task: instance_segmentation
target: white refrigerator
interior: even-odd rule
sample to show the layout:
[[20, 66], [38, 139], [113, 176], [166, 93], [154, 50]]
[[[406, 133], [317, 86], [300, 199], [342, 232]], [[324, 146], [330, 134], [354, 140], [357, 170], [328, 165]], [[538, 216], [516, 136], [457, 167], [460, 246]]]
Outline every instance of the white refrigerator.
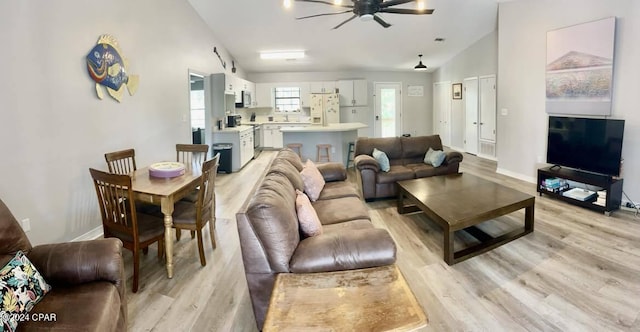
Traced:
[[334, 93], [313, 93], [311, 96], [311, 100], [310, 115], [312, 124], [317, 125], [326, 125], [334, 123], [340, 123], [340, 111], [338, 94]]

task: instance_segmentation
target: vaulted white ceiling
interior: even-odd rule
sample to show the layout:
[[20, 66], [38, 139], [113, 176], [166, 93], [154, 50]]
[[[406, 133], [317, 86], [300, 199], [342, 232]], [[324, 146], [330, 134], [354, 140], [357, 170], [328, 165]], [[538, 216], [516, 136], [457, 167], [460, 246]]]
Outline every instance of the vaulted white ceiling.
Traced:
[[[407, 15], [383, 13], [378, 15], [393, 26], [385, 29], [374, 21], [365, 22], [355, 19], [336, 30], [331, 29], [353, 15], [349, 13], [297, 20], [296, 17], [346, 10], [323, 4], [293, 1], [293, 7], [285, 10], [281, 0], [188, 0], [228, 51], [237, 65], [249, 73], [282, 72], [356, 71], [364, 70], [377, 71], [410, 71], [418, 62], [418, 54], [423, 54], [423, 62], [430, 70], [434, 70], [487, 34], [497, 29], [498, 0], [424, 0], [427, 8], [436, 10], [432, 15]], [[270, 50], [305, 50], [307, 58], [299, 60], [261, 60], [258, 52]], [[396, 8], [415, 8], [415, 2], [393, 7]], [[436, 42], [435, 38], [445, 38], [444, 42]]]

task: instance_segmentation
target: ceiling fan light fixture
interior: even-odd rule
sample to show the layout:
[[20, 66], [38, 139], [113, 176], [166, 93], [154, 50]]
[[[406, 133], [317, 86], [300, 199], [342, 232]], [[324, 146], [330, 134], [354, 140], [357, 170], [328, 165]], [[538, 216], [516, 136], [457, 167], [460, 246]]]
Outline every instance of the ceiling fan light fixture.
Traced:
[[342, 4], [342, 0], [334, 0], [334, 4], [337, 5], [341, 5]]
[[292, 4], [292, 0], [283, 0], [283, 4], [284, 8], [291, 8]]
[[419, 62], [414, 68], [415, 71], [425, 71], [427, 70], [427, 66], [424, 65], [421, 60], [422, 56], [422, 54], [419, 54]]
[[283, 59], [287, 60], [292, 59], [300, 59], [305, 57], [305, 51], [263, 51], [265, 52], [260, 52], [260, 58], [264, 60], [272, 60]]
[[372, 21], [374, 19], [374, 15], [370, 14], [364, 14], [360, 16], [360, 20], [364, 22]]

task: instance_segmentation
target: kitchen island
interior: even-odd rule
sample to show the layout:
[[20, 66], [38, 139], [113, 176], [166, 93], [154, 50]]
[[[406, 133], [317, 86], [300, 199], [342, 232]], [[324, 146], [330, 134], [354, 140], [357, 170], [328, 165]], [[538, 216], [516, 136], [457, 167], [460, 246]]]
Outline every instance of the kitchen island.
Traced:
[[317, 153], [316, 144], [331, 144], [332, 148], [330, 152], [331, 161], [346, 163], [348, 144], [355, 141], [358, 136], [358, 129], [367, 128], [368, 126], [362, 123], [337, 123], [324, 126], [310, 125], [312, 126], [291, 126], [282, 129], [284, 146], [291, 143], [303, 143], [301, 151], [303, 161], [310, 159], [315, 162]]

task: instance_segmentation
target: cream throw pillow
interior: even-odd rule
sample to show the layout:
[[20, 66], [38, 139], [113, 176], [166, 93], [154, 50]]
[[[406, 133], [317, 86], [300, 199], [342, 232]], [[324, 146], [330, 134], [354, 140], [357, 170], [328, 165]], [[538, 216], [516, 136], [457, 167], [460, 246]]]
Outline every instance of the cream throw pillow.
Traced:
[[390, 162], [388, 157], [385, 152], [381, 151], [376, 148], [373, 149], [372, 155], [379, 165], [381, 170], [384, 172], [389, 172], [390, 170]]
[[434, 150], [430, 147], [424, 158], [424, 163], [430, 164], [434, 167], [438, 167], [442, 164], [446, 157], [446, 155], [444, 151], [440, 150]]
[[309, 237], [315, 236], [319, 235], [323, 233], [322, 226], [320, 222], [316, 212], [306, 194], [296, 188], [297, 197], [296, 198], [296, 209], [300, 228], [303, 234]]
[[311, 201], [316, 201], [319, 197], [321, 192], [324, 187], [325, 183], [323, 176], [312, 161], [308, 159], [300, 173], [304, 183], [304, 191], [308, 196]]

